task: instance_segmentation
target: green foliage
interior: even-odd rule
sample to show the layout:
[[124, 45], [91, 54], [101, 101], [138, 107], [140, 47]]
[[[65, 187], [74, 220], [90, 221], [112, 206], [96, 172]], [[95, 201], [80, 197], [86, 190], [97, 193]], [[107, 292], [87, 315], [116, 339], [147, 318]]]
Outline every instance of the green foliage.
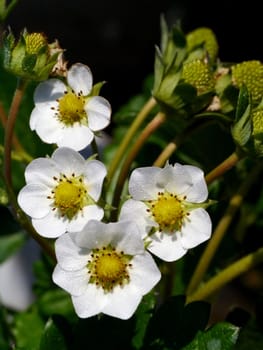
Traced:
[[52, 349], [61, 350], [67, 350], [68, 348], [65, 339], [61, 330], [61, 323], [59, 318], [57, 317], [52, 318], [54, 319], [49, 319], [46, 324], [40, 341], [40, 345], [39, 350], [48, 350], [54, 348]]
[[209, 304], [204, 302], [195, 302], [185, 305], [185, 300], [184, 296], [176, 296], [168, 299], [158, 308], [150, 320], [145, 335], [143, 349], [180, 349], [191, 341], [199, 330], [204, 330], [207, 324], [209, 316], [210, 308]]
[[239, 328], [234, 326], [231, 324], [225, 322], [223, 323], [218, 323], [204, 332], [198, 332], [194, 340], [181, 350], [200, 350], [198, 349], [207, 350], [232, 350], [236, 342], [239, 332]]
[[2, 263], [13, 254], [20, 248], [22, 247], [25, 242], [26, 238], [24, 232], [20, 232], [10, 235], [1, 235], [0, 238], [0, 263]]
[[16, 348], [19, 350], [38, 350], [39, 348], [41, 335], [42, 335], [44, 324], [42, 319], [39, 314], [37, 309], [34, 308], [25, 312], [17, 313], [15, 316], [13, 331], [16, 343]]

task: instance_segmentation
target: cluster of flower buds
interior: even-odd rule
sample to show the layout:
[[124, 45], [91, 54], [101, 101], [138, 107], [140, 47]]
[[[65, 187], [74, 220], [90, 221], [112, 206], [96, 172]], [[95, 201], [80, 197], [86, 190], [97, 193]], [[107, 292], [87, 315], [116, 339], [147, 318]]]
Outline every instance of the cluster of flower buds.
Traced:
[[[223, 63], [218, 56], [219, 48], [216, 36], [210, 28], [200, 27], [185, 35], [177, 24], [169, 31], [165, 19], [162, 19], [161, 32], [161, 46], [156, 48], [153, 95], [165, 111], [174, 119], [193, 119], [198, 114], [209, 119], [214, 117], [225, 125], [226, 121], [231, 131], [239, 152], [245, 152], [251, 156], [262, 157], [262, 129], [263, 121], [261, 117], [263, 98], [263, 64], [257, 60], [246, 61], [235, 64]], [[246, 104], [246, 113], [240, 106]], [[244, 87], [247, 91], [246, 97], [244, 101]]]

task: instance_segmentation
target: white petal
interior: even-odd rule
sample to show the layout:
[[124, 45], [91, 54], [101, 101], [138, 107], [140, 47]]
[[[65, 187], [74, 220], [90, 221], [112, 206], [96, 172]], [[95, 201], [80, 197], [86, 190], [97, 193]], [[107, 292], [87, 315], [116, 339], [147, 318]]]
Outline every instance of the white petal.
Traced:
[[29, 184], [21, 189], [18, 195], [18, 203], [23, 210], [27, 214], [33, 218], [39, 219], [45, 217], [50, 211], [50, 200], [46, 198], [49, 194], [49, 189], [45, 186], [38, 184]]
[[107, 224], [101, 222], [96, 220], [90, 220], [84, 227], [75, 237], [75, 239], [76, 243], [79, 247], [92, 249], [97, 248], [101, 248], [101, 247], [109, 245], [111, 239], [110, 235], [106, 234], [107, 230], [106, 227]]
[[93, 284], [88, 284], [88, 287], [85, 293], [79, 296], [72, 296], [72, 300], [75, 310], [77, 314], [80, 318], [87, 318], [98, 314], [101, 313], [103, 308], [108, 301], [108, 294], [104, 293], [103, 289], [102, 288], [98, 288]]
[[60, 236], [66, 232], [66, 228], [68, 223], [68, 220], [64, 218], [59, 217], [55, 212], [51, 211], [50, 211], [48, 215], [41, 219], [32, 219], [32, 224], [35, 229], [41, 236], [49, 238], [55, 238]]
[[55, 249], [57, 260], [60, 266], [65, 270], [70, 271], [79, 270], [85, 267], [87, 263], [89, 256], [90, 250], [84, 249], [86, 250], [80, 248], [75, 244], [73, 235], [69, 233], [65, 233], [65, 234], [61, 236], [56, 240], [55, 245]]
[[129, 184], [129, 191], [133, 198], [137, 200], [149, 200], [156, 199], [158, 191], [161, 191], [157, 187], [156, 180], [156, 176], [160, 173], [161, 169], [157, 167], [145, 167], [141, 168], [138, 168], [133, 171], [130, 177]]
[[133, 199], [129, 199], [123, 203], [120, 213], [119, 218], [120, 221], [131, 220], [136, 223], [140, 231], [142, 239], [143, 238], [148, 234], [152, 227], [157, 226], [158, 226], [151, 218], [150, 220], [149, 214], [147, 211], [147, 207], [143, 202], [134, 200]]
[[101, 162], [96, 160], [89, 160], [91, 161], [86, 161], [84, 170], [83, 171], [83, 175], [85, 175], [85, 182], [89, 188], [88, 193], [96, 202], [98, 200], [101, 194], [102, 186], [107, 172], [106, 169], [105, 165]]
[[94, 137], [93, 133], [88, 127], [83, 125], [76, 124], [72, 126], [74, 127], [67, 127], [63, 128], [61, 133], [61, 137], [56, 144], [60, 147], [69, 147], [75, 150], [75, 151], [79, 151], [83, 149], [91, 143]]
[[82, 295], [87, 289], [89, 277], [88, 279], [88, 273], [86, 268], [76, 271], [67, 271], [62, 269], [60, 265], [57, 264], [53, 272], [52, 277], [53, 281], [59, 286], [71, 294], [77, 296]]
[[210, 217], [206, 210], [199, 208], [194, 210], [190, 211], [190, 215], [189, 215], [185, 224], [182, 228], [182, 234], [181, 241], [182, 245], [185, 249], [189, 249], [194, 247], [205, 241], [210, 238], [212, 226]]
[[155, 234], [151, 235], [151, 242], [147, 249], [153, 254], [165, 261], [172, 262], [170, 261], [175, 261], [182, 257], [182, 256], [186, 254], [187, 250], [182, 245], [180, 237], [177, 236], [177, 234], [172, 234], [156, 232]]
[[186, 169], [192, 180], [192, 186], [184, 193], [187, 197], [187, 201], [196, 203], [200, 203], [205, 201], [207, 199], [208, 195], [208, 190], [203, 171], [195, 166], [185, 165], [184, 168]]
[[151, 255], [147, 252], [143, 253], [145, 254], [140, 254], [133, 257], [132, 262], [132, 266], [129, 273], [130, 277], [130, 283], [135, 285], [138, 290], [140, 294], [144, 295], [151, 291], [155, 285], [160, 281], [161, 275], [160, 271]]
[[63, 126], [57, 119], [54, 111], [50, 109], [43, 109], [35, 108], [32, 113], [34, 112], [33, 117], [33, 119], [32, 124], [30, 121], [30, 126], [32, 130], [35, 130], [38, 135], [41, 139], [43, 141], [47, 143], [56, 143], [60, 141], [61, 135], [62, 126]]
[[167, 191], [174, 194], [184, 196], [186, 191], [192, 186], [192, 180], [190, 176], [184, 166], [179, 164], [175, 164], [174, 168], [173, 166], [169, 165], [162, 169], [161, 173], [159, 174], [158, 181], [163, 182]]
[[122, 288], [118, 286], [114, 288], [113, 292], [108, 296], [108, 301], [103, 308], [102, 311], [105, 314], [125, 320], [129, 318], [133, 315], [137, 308], [143, 296], [138, 292], [138, 290], [130, 283]]
[[119, 251], [124, 251], [124, 253], [131, 255], [140, 254], [144, 252], [144, 245], [138, 226], [134, 222], [130, 221], [121, 221], [114, 223], [108, 223], [107, 228], [106, 234], [111, 236], [111, 244]]
[[82, 174], [83, 173], [83, 169], [85, 165], [85, 159], [76, 151], [68, 147], [61, 147], [56, 149], [52, 155], [52, 159], [57, 165], [60, 169], [60, 172], [64, 174], [69, 176], [73, 173], [78, 176]]
[[36, 106], [40, 107], [49, 105], [53, 105], [56, 100], [62, 96], [67, 89], [65, 85], [61, 80], [57, 79], [50, 79], [40, 83], [35, 90], [34, 95], [34, 101]]
[[108, 101], [102, 97], [100, 96], [95, 96], [90, 99], [89, 99], [84, 108], [87, 114], [88, 118], [88, 124], [91, 130], [94, 131], [98, 131], [103, 129], [108, 126], [110, 122], [111, 112], [111, 107]]
[[67, 81], [69, 85], [77, 95], [80, 91], [85, 96], [89, 94], [92, 88], [93, 80], [92, 74], [90, 68], [87, 66], [80, 63], [75, 63], [77, 64], [72, 65], [68, 72], [67, 79]]
[[30, 128], [32, 131], [36, 129], [36, 126], [38, 122], [38, 117], [39, 113], [41, 113], [38, 107], [35, 107], [32, 111], [30, 116], [29, 123]]
[[81, 232], [79, 232], [75, 239], [77, 244], [81, 247], [85, 248], [85, 247], [93, 249], [94, 248], [100, 248], [106, 246], [110, 244], [118, 250], [120, 251], [124, 251], [124, 253], [132, 255], [144, 252], [144, 244], [141, 238], [139, 230], [136, 224], [132, 222], [121, 221], [113, 223], [108, 223], [106, 224], [95, 220], [91, 220], [85, 226]]
[[37, 183], [42, 184], [46, 186], [51, 189], [53, 189], [56, 184], [57, 184], [53, 177], [59, 177], [60, 171], [60, 170], [52, 159], [48, 158], [37, 158], [32, 161], [26, 168], [25, 173], [25, 178], [27, 183]]
[[88, 205], [83, 208], [82, 212], [80, 212], [77, 216], [72, 218], [69, 222], [67, 226], [68, 233], [69, 232], [77, 232], [82, 230], [87, 223], [89, 221], [93, 219], [94, 220], [100, 220], [103, 218], [104, 214], [104, 210], [100, 207], [96, 205]]

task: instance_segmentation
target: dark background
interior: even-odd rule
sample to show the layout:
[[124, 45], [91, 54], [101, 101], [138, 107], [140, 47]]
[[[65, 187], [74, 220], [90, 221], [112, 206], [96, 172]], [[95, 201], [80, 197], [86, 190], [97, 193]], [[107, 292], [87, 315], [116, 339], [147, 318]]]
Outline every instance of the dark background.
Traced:
[[252, 59], [263, 60], [262, 37], [262, 13], [260, 9], [260, 1], [254, 0], [247, 2], [225, 0], [219, 1], [167, 0], [156, 1], [142, 0], [138, 1], [102, 0], [68, 0], [19, 0], [7, 23], [16, 34], [25, 27], [30, 31], [42, 31], [48, 36], [49, 42], [58, 39], [62, 47], [66, 49], [66, 58], [70, 64], [80, 62], [89, 65], [92, 70], [95, 83], [106, 79], [107, 83], [100, 94], [109, 99], [114, 111], [130, 97], [135, 94], [140, 92], [144, 78], [153, 71], [154, 53], [154, 45], [159, 44], [160, 30], [160, 14], [163, 12], [169, 25], [179, 20], [185, 33], [200, 26], [209, 26], [217, 36], [220, 47], [219, 56], [222, 61], [228, 61], [237, 62]]

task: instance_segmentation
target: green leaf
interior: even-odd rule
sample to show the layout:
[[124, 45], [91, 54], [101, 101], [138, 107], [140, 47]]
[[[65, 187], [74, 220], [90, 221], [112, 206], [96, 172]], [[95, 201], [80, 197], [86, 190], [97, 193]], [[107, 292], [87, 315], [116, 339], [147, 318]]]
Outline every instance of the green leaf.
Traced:
[[23, 246], [26, 240], [26, 236], [24, 232], [21, 231], [14, 234], [8, 235], [4, 235], [0, 236], [0, 263], [2, 263], [8, 258], [11, 256], [19, 249]]
[[60, 330], [59, 324], [55, 323], [53, 319], [49, 319], [46, 324], [44, 331], [44, 332], [41, 338], [39, 350], [52, 350], [50, 349], [59, 350], [66, 350], [67, 348], [66, 342], [63, 334], [61, 328]]
[[199, 330], [204, 330], [208, 322], [210, 310], [210, 305], [205, 302], [195, 302], [185, 305], [185, 296], [175, 296], [170, 298], [156, 310], [149, 322], [144, 341], [144, 349], [160, 349], [163, 347], [167, 347], [176, 350], [189, 343], [195, 336]]
[[71, 300], [70, 295], [63, 290], [61, 289], [55, 289], [55, 288], [46, 292], [38, 298], [38, 305], [41, 312], [42, 313], [47, 316], [51, 316], [55, 313], [70, 318], [68, 319], [74, 318], [75, 313], [72, 304]]
[[8, 315], [6, 311], [3, 307], [0, 306], [0, 349], [3, 350], [9, 350], [10, 348], [10, 343], [11, 343], [9, 326], [8, 321]]
[[252, 131], [251, 108], [250, 100], [249, 95], [247, 88], [243, 85], [240, 90], [239, 94], [238, 99], [236, 110], [235, 122], [232, 128], [232, 134], [234, 139], [239, 146], [243, 147], [248, 141], [251, 135]]
[[250, 102], [249, 94], [247, 89], [245, 85], [243, 85], [240, 90], [239, 93], [236, 109], [236, 121], [238, 121], [244, 114], [245, 113]]
[[241, 330], [236, 344], [234, 348], [234, 350], [254, 350], [263, 349], [263, 338], [262, 329], [260, 326], [260, 322], [259, 322], [254, 318], [252, 318]]
[[201, 350], [199, 349], [206, 350], [232, 350], [235, 343], [236, 343], [239, 331], [239, 328], [229, 323], [223, 322], [218, 323], [206, 331], [204, 332], [199, 331], [196, 336], [194, 340], [189, 344], [180, 350]]
[[150, 293], [144, 297], [138, 308], [136, 312], [136, 324], [135, 335], [133, 339], [133, 344], [136, 349], [140, 349], [143, 343], [143, 340], [146, 328], [149, 320], [152, 315], [153, 310], [156, 302], [156, 299], [152, 292]]
[[40, 340], [44, 327], [44, 323], [36, 309], [33, 309], [29, 311], [16, 314], [13, 332], [15, 337], [16, 343], [16, 349], [23, 350], [39, 350]]

